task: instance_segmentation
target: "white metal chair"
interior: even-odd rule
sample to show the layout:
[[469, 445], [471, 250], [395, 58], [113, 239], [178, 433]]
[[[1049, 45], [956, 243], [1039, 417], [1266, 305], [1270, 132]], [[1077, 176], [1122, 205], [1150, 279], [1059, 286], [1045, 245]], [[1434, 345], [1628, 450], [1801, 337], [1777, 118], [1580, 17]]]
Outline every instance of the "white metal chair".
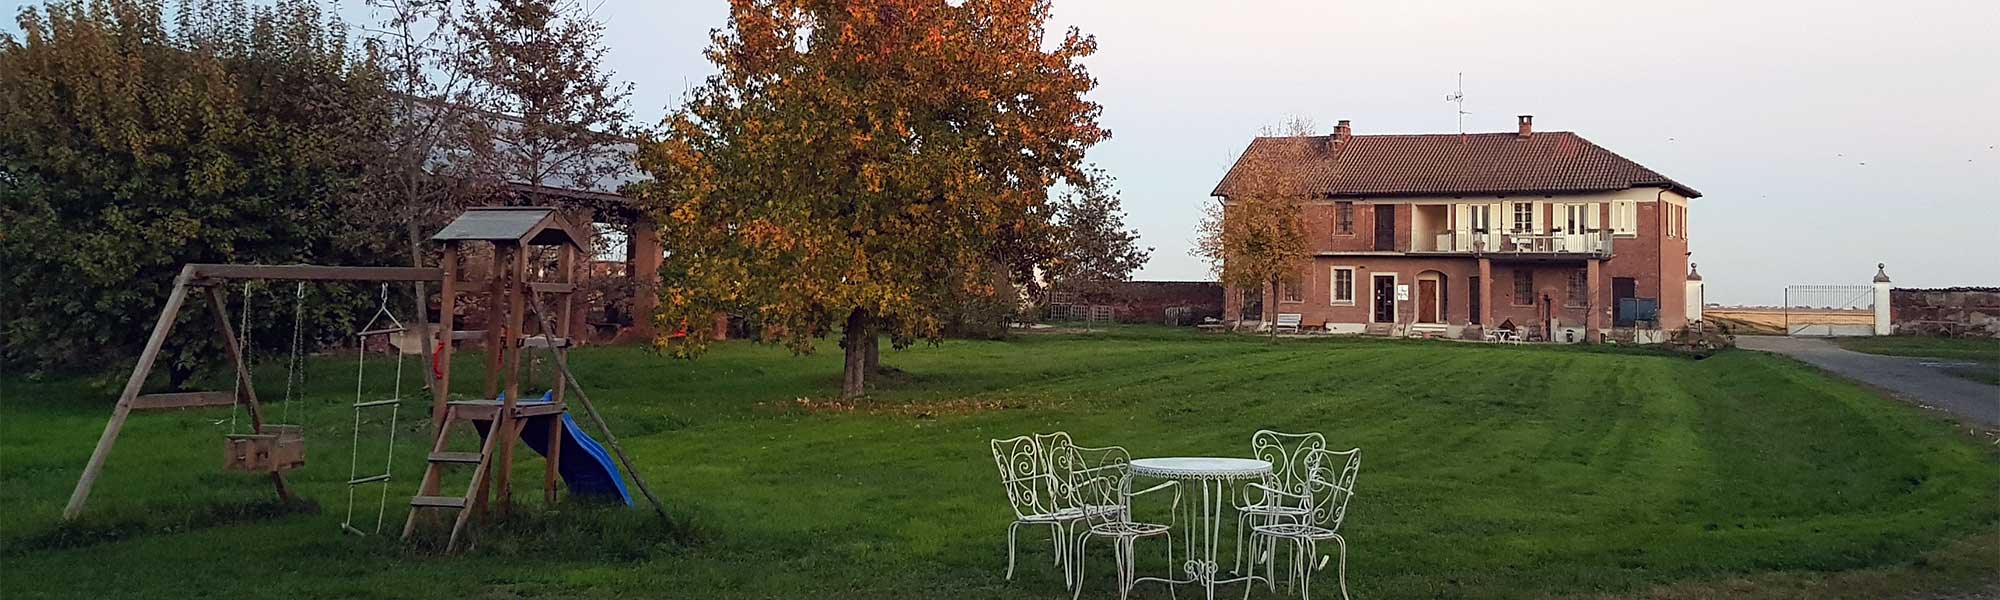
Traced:
[[[1119, 447], [1093, 448], [1072, 447], [1074, 451], [1065, 453], [1053, 448], [1049, 456], [1059, 481], [1074, 482], [1068, 489], [1078, 506], [1084, 507], [1086, 528], [1078, 533], [1073, 558], [1075, 587], [1072, 598], [1080, 598], [1087, 543], [1093, 537], [1109, 539], [1113, 544], [1119, 596], [1122, 600], [1128, 596], [1136, 578], [1135, 540], [1147, 537], [1166, 536], [1167, 561], [1172, 563], [1172, 539], [1170, 525], [1135, 521], [1131, 517], [1131, 502], [1134, 497], [1168, 489], [1175, 490], [1172, 510], [1178, 510], [1178, 482], [1169, 481], [1138, 492], [1130, 492], [1129, 454]], [[1073, 477], [1065, 478], [1062, 473], [1069, 473]]]
[[[1293, 542], [1294, 549], [1289, 570], [1291, 581], [1298, 582], [1302, 598], [1309, 600], [1311, 573], [1325, 566], [1327, 557], [1318, 557], [1317, 542], [1331, 539], [1338, 545], [1340, 586], [1343, 600], [1347, 599], [1346, 572], [1347, 545], [1340, 532], [1348, 505], [1352, 497], [1360, 463], [1359, 448], [1338, 452], [1317, 449], [1307, 455], [1307, 488], [1311, 492], [1301, 497], [1309, 511], [1309, 521], [1256, 526], [1251, 531], [1252, 546], [1260, 549], [1261, 561], [1267, 566], [1266, 581], [1273, 581], [1276, 544], [1281, 539]], [[1267, 488], [1266, 492], [1286, 496], [1294, 496], [1286, 492]]]
[[1064, 512], [1054, 493], [1048, 462], [1035, 437], [1019, 436], [1012, 438], [991, 440], [993, 457], [1000, 472], [1002, 484], [1016, 518], [1009, 526], [1007, 534], [1008, 565], [1005, 578], [1011, 580], [1015, 568], [1017, 531], [1022, 526], [1050, 526], [1056, 564], [1063, 570], [1066, 587], [1070, 585], [1069, 572], [1065, 565], [1069, 524], [1081, 519], [1082, 514]]
[[[1326, 439], [1319, 433], [1288, 433], [1259, 429], [1252, 437], [1252, 457], [1272, 463], [1272, 473], [1261, 485], [1244, 487], [1238, 503], [1239, 519], [1237, 529], [1236, 572], [1245, 573], [1243, 546], [1245, 532], [1257, 525], [1284, 522], [1299, 522], [1310, 512], [1303, 498], [1312, 492], [1307, 483], [1306, 457], [1313, 451], [1327, 449]], [[1285, 495], [1260, 491], [1264, 489], [1277, 489], [1289, 494]]]
[[[1074, 577], [1068, 557], [1072, 548], [1070, 531], [1090, 514], [1115, 508], [1080, 503], [1072, 492], [1080, 475], [1073, 469], [1058, 474], [1051, 459], [1052, 454], [1065, 457], [1063, 466], [1073, 465], [1078, 453], [1087, 450], [1097, 452], [1116, 450], [1116, 457], [1125, 457], [1123, 448], [1087, 449], [1076, 447], [1064, 431], [1051, 434], [1038, 434], [991, 440], [992, 452], [1001, 475], [1001, 481], [1016, 517], [1008, 529], [1008, 564], [1006, 578], [1011, 580], [1015, 567], [1018, 530], [1023, 526], [1050, 526], [1055, 565], [1062, 569], [1066, 588], [1072, 585]], [[1129, 463], [1129, 457], [1119, 459], [1120, 464]]]

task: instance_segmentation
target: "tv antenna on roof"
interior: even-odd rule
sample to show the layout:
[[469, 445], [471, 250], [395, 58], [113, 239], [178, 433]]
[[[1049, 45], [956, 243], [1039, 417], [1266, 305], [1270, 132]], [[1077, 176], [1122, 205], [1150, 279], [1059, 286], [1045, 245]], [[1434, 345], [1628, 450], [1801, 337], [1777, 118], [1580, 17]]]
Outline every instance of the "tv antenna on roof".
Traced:
[[1464, 111], [1463, 72], [1457, 73], [1457, 87], [1453, 94], [1449, 94], [1444, 98], [1448, 102], [1454, 102], [1457, 106], [1456, 114], [1459, 133], [1463, 136], [1465, 132], [1463, 121], [1464, 116], [1471, 113]]

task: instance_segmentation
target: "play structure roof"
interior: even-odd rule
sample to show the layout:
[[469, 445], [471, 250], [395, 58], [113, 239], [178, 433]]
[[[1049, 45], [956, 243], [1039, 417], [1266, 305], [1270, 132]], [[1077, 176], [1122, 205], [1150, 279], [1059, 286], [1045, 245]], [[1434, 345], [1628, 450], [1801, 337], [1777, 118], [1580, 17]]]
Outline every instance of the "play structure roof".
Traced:
[[524, 245], [555, 245], [568, 244], [581, 247], [581, 239], [558, 211], [548, 207], [473, 207], [466, 211], [433, 236], [432, 241], [481, 241], [514, 243]]

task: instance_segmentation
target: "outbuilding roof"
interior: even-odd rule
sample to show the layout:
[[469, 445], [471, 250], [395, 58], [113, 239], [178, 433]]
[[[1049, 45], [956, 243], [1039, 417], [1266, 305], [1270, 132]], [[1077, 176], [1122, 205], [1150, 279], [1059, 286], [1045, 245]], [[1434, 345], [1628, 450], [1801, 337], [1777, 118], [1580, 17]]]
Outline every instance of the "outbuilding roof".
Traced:
[[1512, 133], [1256, 137], [1211, 194], [1224, 197], [1240, 190], [1260, 160], [1295, 180], [1305, 194], [1320, 197], [1371, 197], [1453, 195], [1561, 194], [1610, 191], [1640, 187], [1662, 187], [1694, 199], [1701, 193], [1593, 143], [1576, 133], [1556, 131], [1523, 135]]

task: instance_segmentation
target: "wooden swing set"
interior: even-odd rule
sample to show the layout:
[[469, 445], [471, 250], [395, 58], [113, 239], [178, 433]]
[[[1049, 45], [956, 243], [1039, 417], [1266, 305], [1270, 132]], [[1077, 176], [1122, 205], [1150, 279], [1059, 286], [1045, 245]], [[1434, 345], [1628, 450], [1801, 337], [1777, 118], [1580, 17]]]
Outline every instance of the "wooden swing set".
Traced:
[[[403, 536], [410, 538], [424, 509], [455, 510], [448, 549], [455, 551], [472, 514], [484, 512], [496, 491], [500, 517], [510, 513], [513, 449], [530, 418], [549, 416], [548, 447], [560, 449], [567, 390], [573, 390], [634, 483], [663, 518], [665, 512], [569, 370], [567, 356], [581, 240], [556, 210], [544, 207], [485, 207], [468, 209], [431, 239], [442, 244], [441, 268], [274, 265], [191, 264], [183, 267], [64, 511], [66, 521], [79, 517], [128, 416], [134, 411], [237, 405], [248, 412], [252, 432], [225, 438], [225, 469], [266, 473], [281, 500], [293, 498], [284, 474], [305, 464], [305, 441], [301, 427], [267, 422], [222, 290], [233, 281], [377, 282], [385, 284], [431, 282], [440, 284], [440, 324], [435, 336], [418, 335], [419, 344], [437, 343], [433, 369], [424, 369], [432, 391], [430, 416], [433, 438], [425, 474], [413, 499]], [[238, 383], [233, 391], [140, 394], [171, 329], [191, 293], [206, 296]], [[483, 392], [479, 400], [453, 400], [449, 394], [453, 340], [483, 339], [486, 354]], [[553, 351], [555, 367], [549, 402], [520, 402], [522, 353], [533, 346]], [[458, 264], [468, 242], [490, 243], [493, 263], [484, 282], [462, 281]], [[454, 331], [454, 318], [461, 294], [484, 294], [485, 331]], [[452, 452], [447, 448], [452, 426], [461, 422], [486, 431], [477, 452]], [[464, 494], [442, 496], [442, 470], [461, 464], [475, 468]], [[555, 502], [558, 456], [549, 453], [542, 490], [548, 501]], [[534, 246], [554, 249], [557, 267], [530, 269], [529, 256]], [[403, 332], [406, 327], [389, 315], [394, 327], [358, 332], [357, 339]], [[351, 486], [389, 482], [389, 472], [349, 480]], [[387, 405], [400, 398], [370, 401], [357, 397], [354, 409]], [[542, 308], [541, 294], [560, 297], [553, 314]], [[539, 334], [526, 335], [526, 315], [533, 309]], [[345, 522], [342, 529], [360, 532]]]

